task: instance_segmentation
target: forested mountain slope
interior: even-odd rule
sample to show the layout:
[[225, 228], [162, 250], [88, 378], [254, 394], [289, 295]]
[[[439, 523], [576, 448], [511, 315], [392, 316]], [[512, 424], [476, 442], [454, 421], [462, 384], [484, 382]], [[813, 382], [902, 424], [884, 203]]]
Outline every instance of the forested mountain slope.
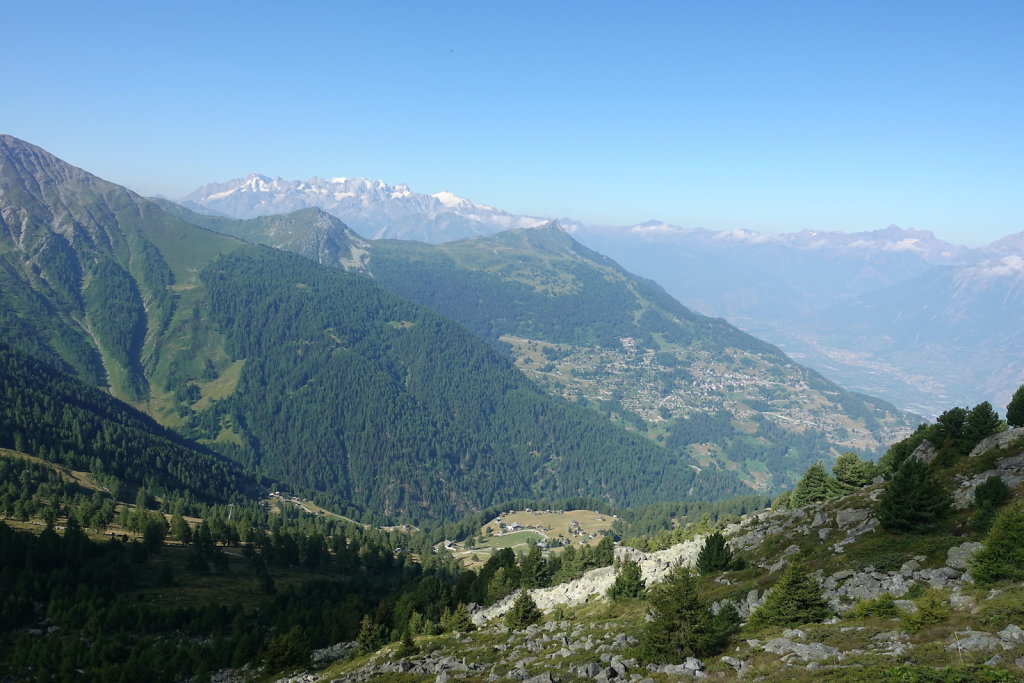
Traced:
[[329, 497], [334, 502], [406, 519], [448, 518], [516, 496], [600, 496], [623, 506], [659, 500], [729, 496], [743, 489], [735, 475], [706, 468], [698, 473], [689, 458], [668, 452], [588, 411], [542, 393], [506, 357], [456, 324], [387, 291], [367, 277], [326, 268], [294, 255], [246, 244], [181, 221], [147, 200], [68, 165], [40, 149], [10, 137], [0, 139], [0, 261], [3, 265], [1, 340], [29, 352], [93, 385], [106, 386], [163, 421], [285, 486]]
[[242, 473], [239, 466], [183, 438], [105, 392], [62, 374], [31, 356], [0, 343], [0, 447], [30, 454], [75, 470], [91, 472], [117, 499], [134, 499], [133, 490], [141, 487], [167, 501], [202, 502], [223, 502], [258, 494], [257, 482]]
[[455, 319], [513, 357], [524, 372], [551, 393], [579, 402], [665, 445], [671, 452], [695, 458], [702, 464], [717, 462], [740, 473], [749, 484], [762, 488], [787, 485], [812, 462], [844, 449], [876, 452], [917, 422], [884, 402], [847, 392], [811, 371], [795, 364], [777, 349], [720, 320], [700, 315], [676, 302], [654, 283], [632, 275], [609, 259], [582, 246], [555, 224], [440, 245], [390, 240], [365, 241], [337, 220], [311, 210], [245, 221], [199, 215], [168, 203], [168, 209], [187, 220], [246, 239], [295, 251], [321, 263], [368, 272], [391, 291]]
[[779, 350], [721, 320], [700, 315], [678, 303], [653, 282], [632, 275], [606, 257], [589, 250], [553, 224], [544, 228], [510, 231], [487, 237], [429, 247], [396, 241], [374, 241], [368, 265], [374, 277], [394, 291], [458, 320], [483, 336], [507, 343], [519, 366], [553, 393], [584, 402], [664, 441], [669, 449], [736, 468], [755, 486], [783, 485], [809, 463], [842, 450], [876, 451], [913, 424], [915, 420], [884, 402], [845, 391], [814, 372], [794, 363]]

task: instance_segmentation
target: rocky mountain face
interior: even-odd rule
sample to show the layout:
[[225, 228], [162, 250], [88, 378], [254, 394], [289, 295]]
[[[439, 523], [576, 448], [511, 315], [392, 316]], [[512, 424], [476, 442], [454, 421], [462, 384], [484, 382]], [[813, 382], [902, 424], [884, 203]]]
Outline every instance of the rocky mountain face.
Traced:
[[[294, 251], [323, 264], [366, 272], [393, 292], [454, 319], [511, 356], [522, 371], [550, 393], [595, 410], [675, 452], [694, 458], [699, 467], [716, 466], [737, 472], [752, 487], [763, 490], [785, 485], [810, 462], [848, 449], [874, 453], [915, 425], [917, 420], [881, 402], [851, 394], [788, 359], [775, 348], [745, 334], [721, 320], [707, 318], [681, 306], [654, 283], [635, 277], [611, 260], [581, 245], [556, 224], [438, 245], [392, 240], [362, 240], [344, 225], [307, 212], [243, 221], [197, 215], [179, 206], [177, 215], [215, 230]], [[268, 220], [293, 226], [287, 242]], [[328, 243], [335, 245], [334, 251], [316, 247]], [[302, 220], [309, 219], [302, 237]]]
[[315, 178], [305, 181], [286, 180], [254, 174], [247, 177], [203, 186], [180, 200], [183, 205], [198, 211], [238, 218], [250, 218], [291, 212], [306, 208], [317, 207], [341, 219], [358, 233], [374, 238], [380, 237], [439, 242], [492, 233], [507, 229], [529, 227], [545, 223], [543, 219], [513, 215], [493, 207], [477, 204], [446, 191], [430, 195], [414, 192], [406, 185], [392, 185], [363, 178]]

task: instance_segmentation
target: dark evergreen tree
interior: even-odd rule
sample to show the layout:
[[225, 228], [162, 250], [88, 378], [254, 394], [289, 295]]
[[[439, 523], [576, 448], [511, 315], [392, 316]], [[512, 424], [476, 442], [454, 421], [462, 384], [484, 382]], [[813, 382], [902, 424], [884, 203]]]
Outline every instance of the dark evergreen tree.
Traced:
[[533, 545], [523, 558], [520, 567], [520, 584], [522, 588], [528, 589], [541, 587], [547, 585], [548, 578], [547, 573], [547, 564], [544, 559], [541, 550], [537, 545]]
[[297, 666], [308, 660], [308, 644], [300, 628], [296, 626], [286, 633], [273, 638], [267, 648], [264, 666], [266, 672], [276, 672], [289, 667]]
[[822, 463], [818, 461], [807, 470], [794, 490], [792, 496], [792, 503], [794, 507], [800, 507], [815, 502], [823, 501], [829, 498], [831, 489], [831, 480]]
[[707, 536], [697, 558], [696, 569], [702, 574], [728, 570], [733, 562], [733, 553], [727, 544], [723, 535], [719, 531]]
[[624, 559], [619, 565], [613, 585], [608, 589], [608, 596], [614, 600], [618, 600], [641, 597], [645, 591], [645, 587], [640, 566], [634, 559]]
[[934, 430], [934, 442], [939, 449], [939, 461], [947, 463], [959, 456], [967, 454], [972, 446], [967, 431], [968, 410], [961, 407], [954, 407], [944, 412], [937, 418]]
[[798, 556], [792, 560], [761, 606], [752, 613], [748, 625], [755, 630], [769, 625], [776, 626], [795, 625], [822, 621], [833, 612], [823, 596], [821, 588], [816, 579], [810, 573], [804, 560]]
[[999, 416], [987, 400], [975, 406], [968, 414], [965, 426], [965, 455], [981, 440], [999, 431], [1002, 427]]
[[477, 629], [472, 620], [465, 603], [459, 602], [454, 611], [448, 612], [446, 619], [443, 615], [441, 622], [441, 628], [446, 631], [471, 632]]
[[1008, 502], [1012, 496], [1011, 490], [1000, 476], [991, 476], [975, 488], [974, 499], [976, 510], [971, 520], [972, 527], [977, 531], [982, 533], [988, 531], [994, 519], [998, 508]]
[[542, 614], [529, 594], [526, 590], [521, 590], [504, 618], [505, 625], [511, 630], [521, 630], [532, 624], [537, 623], [542, 618]]
[[1019, 502], [1004, 509], [998, 513], [982, 548], [976, 552], [971, 560], [970, 575], [978, 585], [986, 586], [1001, 581], [1012, 581], [1019, 582], [1024, 580], [1024, 502]]
[[172, 518], [170, 525], [170, 530], [173, 537], [177, 540], [186, 545], [191, 542], [191, 528], [180, 514], [175, 514]]
[[832, 468], [833, 477], [840, 483], [852, 487], [862, 487], [869, 483], [875, 475], [875, 467], [873, 463], [861, 459], [854, 452], [846, 452], [838, 457]]
[[688, 657], [705, 657], [722, 652], [736, 627], [735, 611], [724, 610], [717, 615], [713, 614], [709, 606], [698, 594], [696, 578], [687, 567], [677, 566], [670, 570], [662, 583], [649, 590], [651, 613], [640, 634], [639, 645], [640, 656], [648, 662], [680, 663]]
[[907, 458], [900, 466], [891, 480], [887, 483], [878, 508], [878, 518], [883, 528], [891, 532], [927, 533], [934, 530], [949, 516], [951, 509], [951, 496], [932, 474], [928, 464], [914, 458]]
[[357, 645], [357, 649], [360, 654], [368, 654], [374, 652], [384, 645], [387, 641], [387, 634], [385, 626], [379, 623], [367, 614], [362, 619], [356, 639]]
[[1007, 423], [1012, 427], [1024, 427], [1024, 385], [1021, 385], [1014, 393], [1007, 406], [1006, 417]]
[[407, 623], [403, 630], [402, 635], [397, 653], [397, 657], [409, 657], [419, 652], [419, 649], [415, 643], [410, 625]]

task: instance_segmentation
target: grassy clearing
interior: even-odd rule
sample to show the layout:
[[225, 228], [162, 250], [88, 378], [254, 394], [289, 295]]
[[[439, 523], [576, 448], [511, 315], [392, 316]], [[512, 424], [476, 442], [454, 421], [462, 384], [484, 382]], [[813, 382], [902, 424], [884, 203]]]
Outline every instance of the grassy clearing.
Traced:
[[233, 362], [215, 379], [205, 383], [200, 383], [201, 397], [193, 406], [194, 410], [201, 411], [211, 407], [214, 401], [221, 400], [233, 394], [236, 388], [245, 364], [245, 358]]
[[[502, 531], [500, 524], [516, 524], [525, 529], [536, 529], [545, 537], [567, 541], [584, 541], [588, 544], [593, 545], [600, 541], [601, 531], [610, 530], [615, 518], [598, 512], [587, 510], [572, 510], [570, 511], [515, 511], [504, 514], [482, 526], [479, 535], [497, 534]], [[580, 534], [569, 531], [573, 526], [573, 521], [577, 523]], [[596, 534], [596, 538], [590, 539], [589, 534]]]

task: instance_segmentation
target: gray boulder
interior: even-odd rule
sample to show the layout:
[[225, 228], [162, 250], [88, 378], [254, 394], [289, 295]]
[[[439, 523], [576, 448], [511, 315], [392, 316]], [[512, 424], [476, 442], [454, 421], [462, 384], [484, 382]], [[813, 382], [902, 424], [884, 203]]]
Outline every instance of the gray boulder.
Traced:
[[1005, 448], [1015, 441], [1024, 438], [1024, 428], [1014, 428], [987, 437], [976, 444], [967, 457], [973, 458], [995, 448]]
[[924, 439], [909, 457], [914, 458], [926, 463], [930, 463], [937, 455], [937, 449], [929, 440]]
[[945, 649], [952, 651], [981, 652], [987, 652], [1010, 649], [1013, 646], [996, 637], [988, 633], [968, 630], [954, 633], [954, 640]]
[[785, 655], [792, 654], [805, 662], [818, 661], [839, 655], [841, 651], [836, 648], [819, 643], [797, 643], [787, 638], [776, 638], [767, 642], [762, 646], [763, 650], [774, 654]]
[[958, 546], [954, 546], [948, 549], [947, 554], [946, 565], [957, 570], [964, 571], [968, 569], [970, 559], [983, 545], [978, 542], [966, 542]]

